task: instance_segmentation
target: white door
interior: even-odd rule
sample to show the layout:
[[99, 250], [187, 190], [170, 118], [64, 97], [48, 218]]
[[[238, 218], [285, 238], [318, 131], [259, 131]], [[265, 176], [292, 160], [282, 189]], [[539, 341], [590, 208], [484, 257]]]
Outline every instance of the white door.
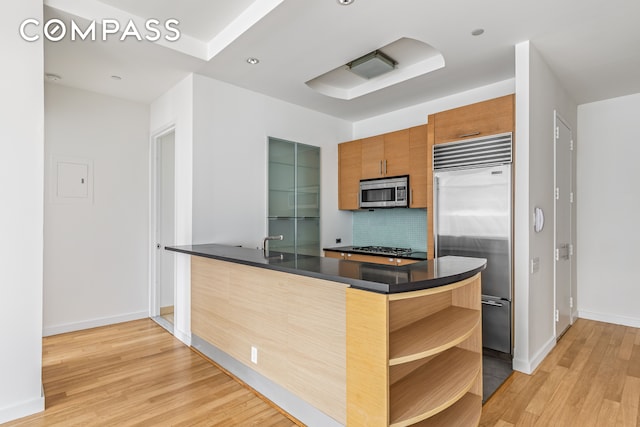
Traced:
[[175, 133], [172, 131], [156, 139], [156, 151], [157, 155], [156, 162], [156, 282], [157, 305], [160, 317], [174, 324], [174, 310], [175, 256], [173, 252], [165, 251], [164, 246], [173, 246], [175, 238], [175, 175], [174, 171], [175, 147]]
[[571, 270], [573, 250], [571, 227], [573, 201], [572, 172], [572, 154], [573, 146], [571, 130], [556, 113], [555, 118], [555, 250], [555, 280], [556, 320], [556, 338], [560, 337], [572, 323], [571, 312], [573, 301], [571, 293]]

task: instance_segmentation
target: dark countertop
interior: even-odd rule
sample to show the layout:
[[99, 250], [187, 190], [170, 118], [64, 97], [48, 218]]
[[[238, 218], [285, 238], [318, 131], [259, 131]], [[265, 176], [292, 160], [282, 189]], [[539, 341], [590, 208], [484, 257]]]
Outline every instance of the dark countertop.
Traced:
[[347, 284], [355, 288], [386, 294], [412, 291], [437, 287], [466, 279], [485, 269], [487, 260], [479, 258], [448, 256], [401, 266], [391, 266], [307, 255], [300, 255], [270, 251], [270, 256], [265, 258], [262, 250], [214, 244], [202, 244], [171, 247], [165, 247], [166, 250], [262, 268]]
[[367, 253], [353, 250], [354, 246], [342, 246], [340, 247], [331, 247], [323, 248], [324, 251], [330, 251], [341, 252], [373, 256], [388, 257], [404, 259], [421, 260], [427, 260], [427, 252], [415, 251], [408, 254], [389, 256], [391, 255], [385, 255], [373, 253]]

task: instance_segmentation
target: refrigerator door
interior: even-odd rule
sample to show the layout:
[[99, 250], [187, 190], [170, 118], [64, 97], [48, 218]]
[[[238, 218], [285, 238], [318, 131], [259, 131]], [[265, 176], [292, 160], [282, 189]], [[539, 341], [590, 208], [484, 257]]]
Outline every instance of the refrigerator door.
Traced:
[[511, 165], [500, 165], [492, 167], [437, 172], [434, 177], [435, 233], [436, 256], [454, 255], [487, 258], [487, 268], [482, 274], [482, 294], [496, 297], [510, 301], [512, 297], [511, 272]]

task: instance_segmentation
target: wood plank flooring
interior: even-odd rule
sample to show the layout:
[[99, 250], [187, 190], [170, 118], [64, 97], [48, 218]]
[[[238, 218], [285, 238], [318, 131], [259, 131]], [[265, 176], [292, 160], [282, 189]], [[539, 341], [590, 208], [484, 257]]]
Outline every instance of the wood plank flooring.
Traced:
[[[46, 398], [46, 411], [2, 426], [9, 426], [221, 426], [296, 426], [295, 422], [263, 399], [177, 340], [151, 320], [146, 319], [106, 327], [49, 337], [43, 339], [43, 380]], [[480, 426], [591, 426], [640, 427], [640, 329], [579, 319], [568, 331], [532, 376], [515, 372], [488, 401], [483, 408]]]
[[44, 412], [3, 425], [8, 426], [198, 426], [296, 426], [294, 422], [251, 390], [237, 382], [207, 360], [180, 342], [150, 319], [43, 338], [43, 381], [46, 399], [46, 408]]
[[579, 319], [560, 340], [554, 349], [531, 376], [515, 372], [486, 403], [482, 411], [481, 426], [589, 426], [640, 427], [640, 329]]

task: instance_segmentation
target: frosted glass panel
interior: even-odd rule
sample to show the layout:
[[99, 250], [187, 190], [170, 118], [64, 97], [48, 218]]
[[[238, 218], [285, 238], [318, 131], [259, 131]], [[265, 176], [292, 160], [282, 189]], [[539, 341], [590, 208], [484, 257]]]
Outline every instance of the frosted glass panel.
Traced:
[[320, 191], [320, 152], [319, 148], [301, 144], [297, 144], [297, 210], [296, 217], [319, 217]]
[[269, 138], [269, 192], [268, 199], [269, 235], [284, 235], [284, 241], [270, 241], [270, 248], [277, 251], [319, 255], [320, 251], [319, 225], [320, 209], [320, 148], [312, 146], [273, 138]]
[[269, 217], [295, 217], [295, 146], [285, 141], [275, 140], [270, 140], [269, 147]]

